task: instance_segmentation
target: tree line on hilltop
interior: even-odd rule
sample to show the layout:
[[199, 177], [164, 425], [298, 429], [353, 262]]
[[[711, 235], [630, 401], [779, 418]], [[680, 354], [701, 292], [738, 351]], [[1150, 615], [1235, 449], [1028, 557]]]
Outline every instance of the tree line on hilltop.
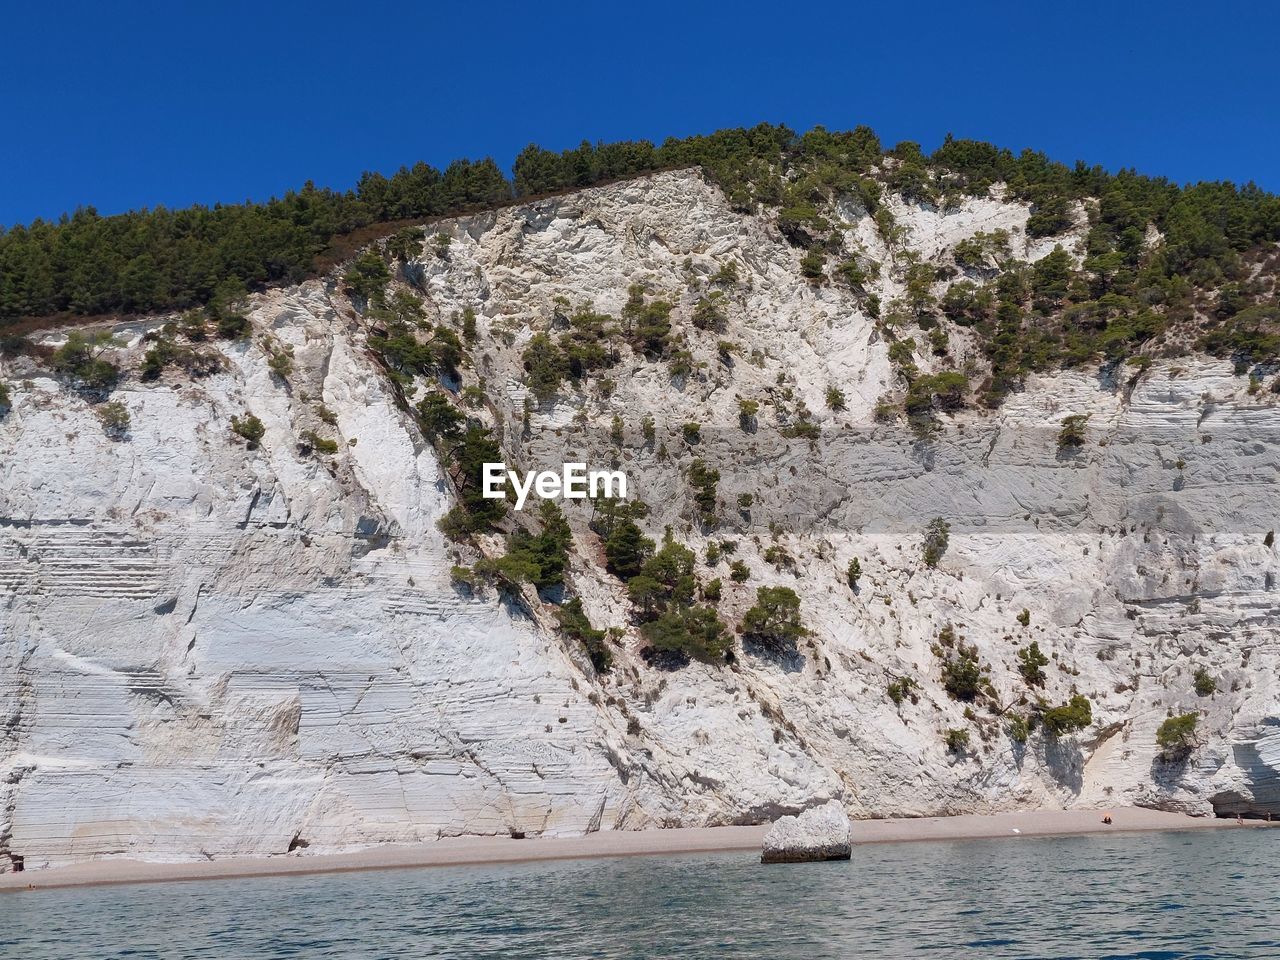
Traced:
[[366, 172], [352, 191], [335, 191], [310, 184], [267, 202], [141, 210], [104, 218], [89, 206], [52, 222], [42, 220], [0, 231], [0, 324], [57, 314], [139, 313], [181, 309], [211, 301], [221, 283], [231, 279], [248, 287], [300, 280], [315, 271], [318, 257], [337, 237], [382, 222], [444, 216], [659, 170], [698, 165], [719, 184], [737, 210], [777, 209], [779, 226], [795, 241], [824, 222], [819, 197], [846, 193], [874, 207], [878, 184], [912, 202], [944, 205], [1004, 182], [1010, 195], [1033, 204], [1028, 233], [1049, 236], [1066, 228], [1071, 201], [1086, 197], [1100, 198], [1100, 232], [1091, 241], [1103, 266], [1113, 272], [1136, 267], [1150, 225], [1165, 237], [1161, 257], [1147, 271], [1164, 278], [1181, 276], [1194, 285], [1218, 285], [1236, 269], [1241, 256], [1280, 239], [1280, 199], [1252, 185], [1209, 183], [1186, 187], [1126, 170], [1115, 174], [1079, 163], [1069, 167], [1030, 150], [1018, 154], [981, 142], [949, 138], [930, 155], [909, 141], [886, 151], [869, 127], [841, 133], [818, 127], [800, 136], [785, 126], [763, 125], [677, 139], [589, 144], [557, 153], [531, 144], [518, 155], [509, 178], [492, 159], [454, 161], [442, 171], [421, 162], [388, 176]]

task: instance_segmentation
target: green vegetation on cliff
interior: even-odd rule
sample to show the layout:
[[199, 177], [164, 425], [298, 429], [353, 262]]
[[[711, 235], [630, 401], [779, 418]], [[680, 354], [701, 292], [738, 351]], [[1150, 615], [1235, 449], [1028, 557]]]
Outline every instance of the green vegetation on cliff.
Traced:
[[[996, 402], [1024, 372], [1054, 363], [1122, 357], [1184, 321], [1202, 348], [1260, 363], [1280, 352], [1280, 311], [1266, 277], [1275, 267], [1274, 243], [1280, 239], [1280, 199], [1250, 184], [1204, 183], [1186, 187], [1126, 170], [1116, 174], [1080, 163], [1069, 167], [1030, 150], [1017, 154], [990, 144], [949, 138], [930, 156], [909, 142], [886, 151], [868, 127], [840, 133], [818, 127], [800, 136], [784, 126], [764, 125], [680, 139], [590, 144], [556, 154], [532, 144], [518, 155], [510, 181], [491, 159], [454, 161], [443, 172], [421, 162], [391, 175], [365, 173], [353, 190], [339, 192], [308, 185], [268, 202], [138, 211], [106, 218], [85, 207], [54, 222], [39, 221], [0, 232], [0, 324], [22, 317], [179, 309], [210, 302], [227, 279], [249, 286], [300, 279], [332, 259], [335, 240], [381, 223], [431, 218], [501, 205], [522, 197], [578, 188], [662, 169], [700, 165], [741, 211], [775, 210], [778, 225], [792, 242], [809, 249], [814, 265], [836, 253], [841, 276], [856, 287], [865, 271], [855, 252], [841, 250], [831, 213], [834, 198], [845, 197], [866, 208], [889, 241], [897, 228], [882, 199], [886, 190], [914, 203], [947, 207], [1003, 183], [1006, 197], [1031, 203], [1030, 236], [1055, 236], [1074, 224], [1078, 202], [1085, 201], [1087, 254], [1081, 270], [1073, 270], [1069, 256], [1052, 254], [1031, 269], [1010, 261], [1007, 236], [979, 234], [956, 251], [957, 266], [972, 273], [949, 288], [942, 307], [957, 322], [983, 326], [993, 377], [984, 394]], [[664, 353], [666, 324], [650, 304], [632, 332], [640, 349]], [[423, 235], [402, 230], [393, 234], [391, 254], [403, 260], [422, 248]], [[913, 283], [910, 310], [927, 323], [935, 313], [926, 284]]]

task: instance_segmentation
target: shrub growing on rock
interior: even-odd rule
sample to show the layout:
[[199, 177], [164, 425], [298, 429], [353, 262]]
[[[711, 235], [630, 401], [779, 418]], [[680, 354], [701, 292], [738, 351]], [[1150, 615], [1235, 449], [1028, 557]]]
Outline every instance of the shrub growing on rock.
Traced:
[[942, 312], [950, 320], [960, 326], [973, 327], [988, 320], [993, 312], [995, 304], [994, 294], [989, 287], [980, 287], [971, 281], [963, 279], [953, 284], [948, 288], [941, 301]]
[[1213, 695], [1217, 689], [1217, 682], [1215, 678], [1211, 676], [1204, 667], [1198, 667], [1193, 676], [1193, 683], [1195, 691], [1198, 696], [1204, 697]]
[[840, 263], [835, 269], [835, 276], [856, 292], [864, 294], [868, 280], [873, 279], [879, 270], [873, 269], [879, 266], [872, 261], [866, 264], [856, 258], [848, 258]]
[[369, 304], [377, 304], [382, 302], [385, 296], [385, 289], [390, 280], [390, 275], [383, 257], [374, 249], [370, 247], [354, 260], [343, 276], [344, 287], [349, 295], [363, 299]]
[[456, 585], [462, 585], [474, 589], [478, 583], [478, 579], [471, 567], [463, 565], [453, 565], [450, 570], [450, 578], [452, 583]]
[[929, 344], [933, 354], [936, 356], [944, 356], [948, 353], [950, 346], [950, 341], [948, 333], [942, 326], [937, 326], [929, 330], [928, 335]]
[[503, 461], [501, 448], [488, 429], [473, 425], [465, 430], [455, 444], [445, 452], [450, 468], [449, 474], [459, 496], [458, 512], [441, 520], [441, 527], [453, 529], [455, 533], [486, 531], [507, 514], [507, 503], [505, 499], [483, 497], [483, 464]]
[[192, 309], [185, 312], [180, 318], [177, 324], [177, 332], [193, 343], [204, 342], [209, 336], [208, 322], [209, 318], [206, 311]]
[[695, 459], [690, 466], [689, 477], [694, 490], [694, 499], [704, 522], [713, 523], [716, 517], [717, 491], [720, 474], [718, 470], [708, 468], [702, 459]]
[[858, 582], [861, 576], [862, 571], [859, 559], [853, 558], [849, 563], [846, 572], [846, 580], [850, 588], [856, 591], [858, 586]]
[[437, 522], [437, 527], [448, 540], [459, 542], [467, 540], [471, 534], [471, 521], [464, 507], [456, 505], [449, 510]]
[[79, 331], [72, 331], [63, 345], [55, 351], [51, 362], [55, 370], [76, 382], [78, 386], [90, 390], [107, 390], [114, 386], [121, 372], [117, 366], [104, 358], [104, 351], [119, 345], [112, 334], [105, 332], [85, 334]]
[[931, 292], [936, 275], [935, 269], [931, 264], [923, 262], [912, 262], [907, 266], [904, 274], [905, 288], [903, 303], [909, 310], [912, 317], [923, 327], [937, 321], [933, 315], [936, 299]]
[[131, 422], [130, 414], [124, 404], [118, 401], [113, 401], [101, 404], [95, 408], [95, 414], [103, 426], [104, 432], [108, 437], [114, 440], [123, 440], [128, 433]]
[[953, 699], [968, 702], [976, 699], [989, 688], [989, 678], [985, 669], [978, 660], [977, 647], [958, 642], [944, 661], [942, 667], [942, 678], [944, 689]]
[[953, 251], [955, 262], [961, 267], [974, 270], [997, 270], [1011, 254], [1009, 230], [997, 229], [989, 233], [979, 232], [968, 238], [957, 243]]
[[555, 612], [560, 628], [566, 635], [582, 644], [596, 671], [602, 673], [606, 672], [612, 667], [613, 655], [606, 642], [606, 631], [593, 628], [583, 609], [581, 598], [575, 598], [556, 608]]
[[422, 229], [417, 227], [407, 227], [394, 234], [387, 240], [386, 247], [388, 253], [402, 264], [419, 256], [423, 249], [425, 242], [425, 235]]
[[1023, 679], [1030, 687], [1041, 687], [1045, 684], [1046, 677], [1043, 668], [1050, 663], [1050, 659], [1042, 653], [1037, 642], [1033, 641], [1028, 647], [1021, 649], [1017, 652], [1018, 664], [1018, 670]]
[[539, 400], [546, 401], [555, 396], [569, 372], [568, 360], [547, 333], [538, 333], [529, 342], [522, 354], [522, 362], [527, 375], [527, 382], [530, 389]]
[[729, 286], [739, 283], [739, 273], [736, 261], [726, 261], [710, 279], [713, 284]]
[[1066, 197], [1060, 194], [1041, 191], [1034, 205], [1026, 226], [1026, 234], [1030, 237], [1039, 237], [1050, 236], [1061, 233], [1071, 227], [1072, 223], [1068, 201]]
[[624, 519], [616, 525], [605, 541], [606, 564], [608, 571], [623, 580], [628, 580], [640, 574], [644, 564], [655, 548], [654, 542], [645, 536], [639, 526], [630, 519]]
[[640, 573], [642, 577], [650, 578], [663, 586], [670, 597], [679, 600], [685, 600], [691, 597], [694, 570], [696, 559], [692, 550], [674, 540], [668, 532], [660, 549], [645, 561]]
[[153, 339], [153, 346], [146, 352], [139, 373], [141, 380], [148, 382], [158, 380], [166, 368], [173, 365], [179, 366], [192, 377], [201, 377], [209, 375], [222, 368], [223, 362], [218, 354], [179, 344], [170, 336], [162, 334]]
[[461, 436], [465, 417], [448, 400], [442, 392], [430, 392], [420, 401], [416, 408], [420, 426], [425, 437], [432, 442], [453, 442]]
[[720, 304], [723, 294], [719, 291], [714, 291], [707, 296], [700, 298], [695, 305], [691, 319], [696, 329], [718, 331], [723, 330], [725, 319]]
[[642, 500], [621, 500], [609, 497], [598, 496], [590, 498], [592, 513], [588, 523], [589, 527], [606, 542], [612, 535], [623, 521], [634, 521], [647, 515], [649, 511], [648, 505]]
[[686, 378], [696, 369], [706, 367], [704, 362], [695, 362], [692, 352], [684, 346], [671, 351], [668, 358], [668, 370], [670, 377], [674, 380]]
[[934, 375], [917, 377], [910, 384], [905, 403], [905, 410], [911, 418], [929, 417], [936, 410], [952, 412], [963, 407], [969, 387], [968, 379], [962, 374], [954, 371], [945, 371]]
[[263, 339], [262, 347], [267, 356], [269, 369], [281, 380], [287, 383], [293, 371], [293, 356], [291, 347], [283, 346], [271, 339]]
[[248, 449], [257, 449], [265, 434], [265, 427], [260, 419], [251, 413], [242, 418], [233, 415], [231, 419], [231, 427], [232, 431], [246, 441]]
[[473, 572], [479, 578], [496, 585], [506, 595], [518, 595], [521, 585], [535, 580], [540, 572], [538, 566], [525, 555], [510, 553], [496, 558], [484, 558], [474, 565]]
[[1085, 427], [1090, 415], [1070, 415], [1063, 420], [1057, 439], [1057, 446], [1059, 451], [1066, 452], [1077, 450], [1083, 446], [1086, 438]]
[[794, 569], [795, 562], [793, 558], [784, 546], [776, 544], [765, 549], [761, 557], [778, 570], [787, 569]]
[[919, 697], [916, 691], [920, 685], [912, 677], [901, 676], [890, 682], [887, 686], [887, 693], [892, 702], [897, 706], [901, 706], [908, 698], [914, 703], [918, 703]]
[[247, 317], [238, 312], [228, 312], [218, 316], [216, 322], [216, 333], [219, 338], [225, 340], [238, 340], [248, 335], [251, 329], [251, 325]]
[[968, 730], [959, 728], [952, 728], [947, 730], [944, 738], [948, 751], [956, 754], [963, 753], [968, 747], [970, 740], [970, 735]]
[[916, 346], [914, 338], [908, 337], [894, 340], [889, 344], [888, 356], [900, 376], [910, 382], [918, 376], [919, 372], [915, 359], [914, 353]]
[[552, 500], [542, 500], [538, 512], [541, 531], [535, 534], [522, 528], [514, 532], [508, 539], [508, 557], [517, 561], [525, 579], [539, 589], [546, 589], [564, 584], [563, 576], [568, 563], [568, 552], [572, 543], [572, 535], [569, 526], [556, 502]]
[[714, 663], [723, 660], [731, 646], [731, 638], [714, 610], [708, 606], [671, 604], [661, 615], [641, 627], [642, 634], [654, 650], [679, 654]]
[[305, 453], [313, 452], [324, 455], [331, 456], [337, 453], [339, 446], [336, 441], [319, 436], [315, 431], [308, 430], [302, 433], [302, 443], [298, 444]]
[[145, 353], [144, 360], [139, 372], [140, 379], [147, 382], [155, 381], [160, 378], [166, 366], [172, 362], [174, 347], [173, 341], [165, 337]]
[[739, 630], [743, 636], [769, 649], [779, 652], [793, 651], [798, 641], [809, 632], [800, 619], [800, 599], [792, 589], [785, 587], [761, 587], [757, 589], [756, 602], [745, 614]]
[[814, 440], [820, 437], [821, 431], [818, 425], [806, 419], [800, 419], [785, 427], [780, 431], [783, 436], [788, 438]]
[[1086, 697], [1077, 694], [1072, 696], [1067, 703], [1054, 707], [1041, 707], [1040, 719], [1047, 731], [1054, 736], [1060, 736], [1064, 734], [1085, 729], [1092, 723], [1092, 714], [1091, 703]]
[[623, 331], [631, 340], [634, 349], [651, 358], [664, 357], [669, 347], [671, 303], [662, 300], [646, 301], [644, 285], [634, 283], [629, 289], [629, 298], [622, 311]]
[[940, 517], [936, 517], [927, 524], [923, 548], [923, 558], [927, 567], [936, 567], [948, 547], [950, 527], [949, 523]]
[[[456, 334], [445, 326], [438, 326], [432, 329], [406, 317], [406, 311], [379, 308], [372, 313], [379, 324], [370, 334], [368, 342], [370, 347], [382, 361], [391, 377], [403, 385], [410, 386], [415, 376], [432, 376], [441, 375], [456, 379], [462, 355], [462, 345]], [[430, 336], [427, 340], [419, 339], [420, 329], [430, 329]], [[400, 301], [400, 291], [395, 300]]]
[[468, 305], [462, 310], [460, 318], [463, 339], [468, 343], [474, 343], [477, 339], [477, 315], [475, 309]]
[[1186, 759], [1196, 747], [1195, 733], [1198, 722], [1198, 713], [1191, 712], [1166, 719], [1157, 730], [1156, 743], [1161, 749], [1162, 758], [1170, 762], [1176, 762]]
[[812, 282], [821, 282], [825, 275], [825, 255], [823, 250], [818, 244], [810, 246], [801, 260], [801, 272], [804, 277]]
[[640, 612], [641, 617], [648, 619], [655, 615], [660, 608], [668, 590], [655, 579], [641, 573], [631, 578], [627, 583], [627, 594], [630, 601]]

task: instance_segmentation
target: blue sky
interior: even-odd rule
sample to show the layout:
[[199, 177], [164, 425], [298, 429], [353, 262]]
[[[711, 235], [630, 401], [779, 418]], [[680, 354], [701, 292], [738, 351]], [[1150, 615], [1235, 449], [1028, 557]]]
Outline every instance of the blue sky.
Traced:
[[105, 214], [142, 206], [260, 200], [306, 182], [346, 188], [367, 168], [388, 172], [419, 159], [441, 166], [457, 156], [491, 155], [505, 167], [530, 140], [557, 149], [588, 139], [663, 138], [770, 120], [795, 127], [872, 125], [887, 145], [911, 138], [932, 149], [948, 131], [1018, 149], [1029, 145], [1067, 162], [1079, 159], [1187, 180], [1231, 179], [1280, 190], [1280, 112], [1275, 51], [1280, 48], [1280, 5], [1267, 2], [1020, 2], [808, 3], [536, 3], [308, 2], [55, 2], [8, 6], [0, 46], [0, 98], [6, 134], [0, 148], [0, 224], [14, 224], [92, 204]]

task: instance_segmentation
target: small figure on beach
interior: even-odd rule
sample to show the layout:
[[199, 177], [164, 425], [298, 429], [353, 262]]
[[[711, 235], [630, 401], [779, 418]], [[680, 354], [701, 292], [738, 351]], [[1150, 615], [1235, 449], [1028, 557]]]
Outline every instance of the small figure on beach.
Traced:
[[1239, 826], [1244, 824], [1242, 813], [1237, 812], [1237, 816], [1236, 821]]
[[1112, 825], [1113, 821], [1111, 815], [1108, 813], [1103, 817], [1101, 822], [1106, 825]]

